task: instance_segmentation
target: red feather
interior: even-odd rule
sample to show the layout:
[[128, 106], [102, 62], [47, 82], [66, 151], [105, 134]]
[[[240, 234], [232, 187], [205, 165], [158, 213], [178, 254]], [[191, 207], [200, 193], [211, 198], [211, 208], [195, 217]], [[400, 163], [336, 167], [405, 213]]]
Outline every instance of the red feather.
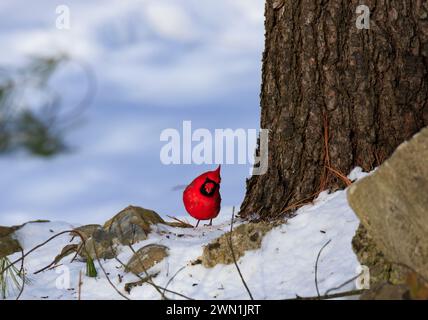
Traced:
[[207, 172], [202, 174], [193, 180], [186, 188], [183, 193], [183, 201], [187, 212], [196, 219], [201, 220], [207, 220], [215, 218], [219, 213], [221, 204], [220, 187], [221, 178], [220, 173], [221, 165], [216, 170]]

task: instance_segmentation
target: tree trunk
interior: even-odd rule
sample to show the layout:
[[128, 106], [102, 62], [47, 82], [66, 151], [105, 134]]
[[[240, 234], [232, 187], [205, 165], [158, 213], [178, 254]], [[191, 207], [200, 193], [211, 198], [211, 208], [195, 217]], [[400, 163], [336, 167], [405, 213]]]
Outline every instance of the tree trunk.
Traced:
[[[265, 8], [265, 50], [263, 56], [261, 99], [261, 128], [270, 129], [269, 140], [269, 168], [267, 174], [251, 177], [247, 182], [247, 193], [239, 214], [245, 218], [258, 213], [263, 219], [281, 216], [314, 198], [322, 190], [343, 188], [345, 184], [339, 173], [347, 175], [353, 167], [360, 166], [366, 171], [372, 170], [386, 159], [398, 145], [428, 124], [428, 2], [420, 0], [364, 0], [267, 0]], [[370, 29], [358, 29], [356, 7], [365, 3], [370, 9]]]

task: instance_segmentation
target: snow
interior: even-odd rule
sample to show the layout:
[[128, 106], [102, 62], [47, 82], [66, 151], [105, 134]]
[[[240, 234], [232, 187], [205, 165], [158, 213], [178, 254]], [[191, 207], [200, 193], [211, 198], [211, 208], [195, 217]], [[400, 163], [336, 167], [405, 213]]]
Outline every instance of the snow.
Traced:
[[[260, 249], [246, 252], [238, 262], [243, 275], [251, 291], [256, 299], [280, 299], [316, 295], [314, 276], [314, 266], [318, 252], [327, 241], [332, 240], [323, 250], [318, 263], [318, 281], [320, 293], [325, 293], [328, 289], [338, 286], [357, 275], [360, 264], [352, 250], [351, 241], [359, 222], [347, 202], [345, 189], [331, 194], [324, 192], [311, 204], [298, 209], [296, 216], [285, 223], [273, 229], [265, 235]], [[234, 265], [218, 265], [213, 268], [206, 268], [201, 265], [190, 265], [202, 254], [203, 246], [229, 230], [232, 207], [224, 207], [212, 227], [204, 226], [194, 229], [175, 228], [163, 225], [157, 225], [147, 239], [134, 245], [135, 250], [152, 243], [162, 244], [170, 248], [168, 257], [148, 271], [161, 273], [153, 280], [158, 285], [164, 288], [175, 273], [184, 267], [169, 284], [168, 289], [195, 299], [247, 299], [248, 295], [239, 277]], [[34, 272], [49, 264], [53, 259], [70, 240], [69, 235], [64, 235], [28, 256], [25, 261], [31, 284], [27, 285], [22, 299], [77, 299], [79, 272], [85, 273], [85, 263], [77, 261], [70, 264], [72, 254], [64, 259], [60, 267], [34, 275]], [[78, 226], [60, 222], [28, 224], [16, 232], [16, 236], [23, 246], [25, 252], [57, 233]], [[104, 268], [115, 285], [131, 299], [159, 299], [160, 295], [155, 289], [147, 284], [133, 289], [129, 295], [123, 290], [125, 283], [139, 280], [135, 275], [123, 273], [123, 267], [113, 258], [103, 262]], [[123, 299], [110, 285], [96, 261], [98, 277], [94, 279], [83, 276], [83, 284], [81, 290], [81, 299]], [[132, 252], [128, 247], [122, 247], [118, 258], [125, 263], [131, 258]], [[351, 174], [355, 179], [365, 175], [358, 167]], [[69, 272], [70, 286], [60, 287]], [[339, 290], [354, 290], [354, 282]], [[174, 294], [166, 293], [169, 298], [182, 299]], [[12, 260], [21, 257], [18, 253], [13, 255]], [[119, 284], [119, 275], [123, 276], [123, 281]], [[242, 221], [235, 221], [237, 226]]]

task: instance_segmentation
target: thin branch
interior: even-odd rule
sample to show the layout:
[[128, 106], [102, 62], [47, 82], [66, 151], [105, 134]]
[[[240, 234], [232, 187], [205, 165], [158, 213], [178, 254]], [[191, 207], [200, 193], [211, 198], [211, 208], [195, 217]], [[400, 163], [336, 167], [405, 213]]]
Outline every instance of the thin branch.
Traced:
[[81, 300], [81, 296], [82, 280], [82, 272], [80, 269], [79, 273], [79, 277], [78, 290], [78, 299], [79, 301]]
[[[21, 261], [33, 252], [42, 247], [54, 239], [66, 233], [70, 233], [72, 231], [70, 230], [65, 230], [67, 231], [63, 231], [51, 237], [42, 243], [36, 246], [26, 253], [20, 258], [16, 260], [10, 264], [3, 270], [2, 270], [0, 274], [2, 274], [6, 271], [11, 267], [17, 263]], [[82, 238], [82, 242], [85, 242], [82, 236], [79, 232], [79, 237], [81, 237]]]
[[328, 295], [318, 296], [308, 297], [304, 297], [296, 296], [296, 298], [283, 299], [286, 300], [325, 300], [344, 297], [351, 296], [353, 296], [362, 294], [365, 290], [366, 289], [360, 289], [358, 290], [354, 290], [338, 293]]
[[[142, 281], [146, 282], [151, 285], [159, 292], [160, 291], [156, 289], [164, 290], [164, 292], [172, 293], [189, 300], [194, 300], [194, 299], [180, 293], [167, 289], [155, 284], [154, 283], [151, 279], [153, 277], [150, 277], [147, 271], [142, 264], [143, 270], [145, 270], [146, 277], [146, 278], [141, 277], [139, 274], [133, 272], [133, 274], [137, 277]], [[122, 266], [122, 267], [126, 268], [126, 265], [116, 256], [118, 255], [114, 255], [114, 259], [119, 262]], [[115, 252], [113, 246], [112, 241], [109, 242], [110, 249], [114, 252]], [[131, 250], [134, 254], [136, 253], [132, 246], [133, 245], [129, 245]], [[108, 231], [111, 232], [111, 224]], [[138, 257], [140, 264], [141, 262], [139, 255]]]
[[236, 268], [238, 272], [242, 282], [249, 295], [251, 300], [255, 300], [254, 299], [250, 290], [249, 289], [245, 280], [238, 265], [235, 255], [232, 242], [232, 237], [233, 225], [234, 221], [235, 207], [233, 207], [232, 214], [230, 229], [230, 233], [228, 241], [229, 248], [231, 252], [234, 263]]
[[39, 270], [33, 273], [35, 275], [36, 275], [47, 270], [48, 269], [52, 268], [52, 265], [53, 267], [56, 263], [56, 261], [53, 261], [53, 262]]
[[138, 286], [142, 286], [143, 284], [148, 282], [151, 278], [155, 277], [160, 273], [158, 272], [150, 276], [142, 279], [138, 281], [127, 283], [125, 283], [125, 285], [124, 290], [129, 294], [134, 287]]
[[99, 257], [95, 244], [95, 242], [93, 242], [93, 246], [96, 258], [98, 263], [104, 274], [106, 278], [109, 283], [117, 293], [125, 299], [128, 300], [132, 300], [126, 296], [122, 293], [120, 291], [112, 282], [102, 264]]
[[354, 281], [364, 273], [362, 271], [361, 273], [351, 278], [340, 285], [336, 287], [331, 288], [326, 291], [324, 295], [329, 295], [330, 292], [338, 290], [345, 286]]
[[25, 286], [26, 278], [25, 279], [24, 261], [24, 252], [22, 248], [20, 248], [22, 258], [20, 271], [19, 274], [22, 280], [22, 284], [20, 290], [20, 291], [16, 299], [17, 300], [19, 300], [24, 290]]
[[[177, 295], [184, 298], [188, 300], [194, 300], [194, 299], [180, 293], [162, 287], [158, 285], [156, 285], [158, 288], [170, 293]], [[145, 278], [142, 277], [138, 274], [133, 272], [133, 274], [137, 277], [142, 281], [149, 283], [150, 285], [154, 285], [148, 281], [147, 282], [147, 277]], [[119, 262], [122, 266], [122, 267], [126, 268], [126, 266], [119, 258], [115, 257], [115, 260]]]
[[[20, 261], [23, 261], [26, 256], [27, 256], [36, 250], [42, 247], [54, 239], [66, 233], [70, 233], [73, 232], [77, 234], [81, 239], [83, 247], [86, 251], [86, 245], [85, 247], [86, 242], [83, 236], [79, 231], [73, 230], [67, 230], [59, 233], [51, 237], [42, 243], [38, 245], [33, 248], [19, 259], [18, 259], [12, 263], [1, 272], [1, 274], [2, 274], [12, 266]], [[121, 293], [115, 286], [111, 281], [106, 272], [99, 258], [98, 253], [94, 243], [94, 249], [98, 264], [104, 273], [107, 279], [111, 286], [115, 289], [117, 293], [123, 297], [128, 300], [130, 300], [130, 299]]]
[[165, 295], [165, 292], [169, 285], [180, 272], [186, 268], [186, 266], [184, 266], [180, 268], [169, 280], [166, 285], [164, 289], [164, 292], [163, 292]]
[[179, 218], [167, 215], [167, 217], [168, 217], [174, 220], [179, 223], [184, 227], [186, 227], [193, 228], [194, 226], [187, 222], [180, 219]]
[[[49, 270], [64, 258], [65, 258], [66, 255], [65, 254], [62, 258], [57, 261], [56, 257], [50, 264], [39, 270], [33, 273], [35, 274], [35, 275], [45, 271], [49, 269]], [[79, 252], [80, 250], [81, 249], [77, 249], [75, 254], [71, 262], [71, 264]], [[71, 248], [64, 253], [66, 254], [68, 252], [74, 250]], [[73, 237], [74, 239], [74, 236]]]
[[[148, 273], [141, 260], [139, 255], [137, 255], [138, 260], [146, 275], [146, 279], [144, 279], [140, 276], [133, 272], [132, 273], [137, 276], [140, 280], [148, 283], [154, 287], [156, 291], [158, 291], [163, 299], [168, 300], [167, 298], [157, 285], [153, 282], [152, 278]], [[126, 270], [126, 265], [118, 258], [116, 254], [114, 254], [114, 257], [116, 261], [118, 261]], [[110, 238], [109, 245], [109, 246], [113, 253], [115, 253], [115, 251], [113, 247], [113, 243], [111, 239]], [[129, 247], [134, 254], [135, 256], [136, 252], [132, 246], [129, 242]], [[111, 223], [107, 232], [111, 233], [111, 229], [112, 225]], [[146, 233], [146, 237], [148, 236], [144, 229], [143, 231]], [[134, 237], [135, 235], [135, 229], [134, 231]]]
[[[70, 229], [65, 231], [61, 232], [51, 237], [47, 240], [31, 249], [31, 250], [24, 254], [24, 252], [22, 248], [21, 249], [21, 258], [18, 259], [11, 263], [5, 268], [1, 271], [0, 275], [2, 275], [10, 268], [16, 264], [16, 263], [21, 262], [21, 268], [19, 273], [22, 278], [22, 283], [19, 294], [16, 299], [17, 301], [20, 298], [24, 290], [25, 286], [25, 282], [26, 280], [25, 275], [24, 262], [26, 257], [33, 252], [42, 247], [54, 239], [66, 233], [70, 233]], [[83, 242], [85, 241], [81, 234], [77, 232], [79, 236], [82, 240]]]
[[320, 294], [318, 286], [318, 278], [317, 274], [318, 270], [318, 262], [321, 254], [323, 250], [331, 241], [331, 239], [324, 244], [318, 253], [316, 260], [315, 267], [315, 284], [318, 297], [320, 297]]

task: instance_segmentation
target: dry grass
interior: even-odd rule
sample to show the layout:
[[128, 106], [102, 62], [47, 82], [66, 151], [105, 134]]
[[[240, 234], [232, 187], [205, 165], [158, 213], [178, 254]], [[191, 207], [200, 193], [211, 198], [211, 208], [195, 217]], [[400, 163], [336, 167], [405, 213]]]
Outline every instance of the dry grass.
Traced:
[[177, 222], [177, 223], [181, 225], [181, 227], [188, 228], [193, 228], [194, 226], [189, 223], [189, 222], [181, 220], [175, 217], [167, 215], [170, 219], [172, 219]]

